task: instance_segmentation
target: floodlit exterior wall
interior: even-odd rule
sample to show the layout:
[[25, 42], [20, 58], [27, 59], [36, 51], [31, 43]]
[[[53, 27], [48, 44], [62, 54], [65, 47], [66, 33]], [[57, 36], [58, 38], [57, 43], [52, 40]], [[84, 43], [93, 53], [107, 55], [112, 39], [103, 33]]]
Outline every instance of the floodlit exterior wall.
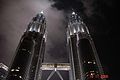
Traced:
[[46, 36], [45, 38], [46, 28], [46, 21], [44, 16], [43, 13], [40, 13], [36, 15], [29, 24], [28, 27], [25, 32], [21, 39], [19, 44], [16, 50], [15, 55], [10, 67], [9, 72], [7, 76], [6, 80], [37, 80], [39, 79], [38, 76], [40, 69], [40, 67], [43, 61], [44, 52], [45, 48], [45, 40]]

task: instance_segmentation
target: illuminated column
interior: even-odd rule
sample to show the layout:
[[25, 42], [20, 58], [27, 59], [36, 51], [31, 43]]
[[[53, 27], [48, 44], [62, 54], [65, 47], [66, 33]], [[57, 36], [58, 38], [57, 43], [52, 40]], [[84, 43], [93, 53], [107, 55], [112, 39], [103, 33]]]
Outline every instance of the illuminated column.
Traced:
[[45, 36], [44, 38], [46, 27], [46, 23], [45, 18], [42, 12], [38, 14], [32, 19], [32, 20], [29, 24], [27, 29], [22, 37], [18, 46], [16, 50], [16, 52], [14, 58], [10, 67], [8, 75], [6, 79], [7, 80], [37, 80], [36, 77], [38, 72], [37, 71], [39, 70], [39, 66], [41, 66], [41, 63], [43, 59], [44, 52], [42, 48], [43, 43], [44, 45], [44, 40]]

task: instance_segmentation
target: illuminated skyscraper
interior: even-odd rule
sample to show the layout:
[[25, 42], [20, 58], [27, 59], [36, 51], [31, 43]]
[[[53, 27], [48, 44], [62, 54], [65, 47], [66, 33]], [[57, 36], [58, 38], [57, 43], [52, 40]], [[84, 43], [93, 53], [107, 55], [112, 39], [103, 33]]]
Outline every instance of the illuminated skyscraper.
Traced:
[[82, 21], [81, 17], [74, 12], [68, 17], [68, 21], [67, 36], [67, 43], [69, 55], [69, 57], [71, 65], [71, 70], [70, 72], [71, 80], [104, 80], [106, 79], [102, 79], [101, 76], [102, 75], [104, 74], [99, 58], [97, 53], [96, 50], [94, 43], [91, 37], [87, 27], [83, 21]]
[[43, 60], [44, 53], [45, 47], [46, 35], [45, 37], [46, 27], [46, 22], [45, 18], [43, 14], [43, 12], [42, 12], [38, 14], [32, 19], [32, 20], [29, 24], [27, 29], [22, 37], [18, 46], [16, 50], [15, 56], [11, 64], [8, 75], [6, 79], [7, 80], [38, 80], [39, 76], [38, 78], [39, 75], [38, 75], [40, 71], [40, 67]]
[[43, 63], [44, 55], [45, 51], [46, 37], [46, 21], [42, 11], [41, 13], [40, 13], [35, 16], [29, 24], [28, 27], [25, 32], [21, 39], [19, 44], [16, 50], [16, 52], [10, 67], [8, 73], [6, 80], [41, 80], [41, 75], [42, 70], [46, 71], [48, 70], [52, 71], [48, 76], [47, 80], [50, 80], [55, 73], [56, 73], [59, 78], [59, 79], [64, 80], [60, 72], [65, 71], [69, 71], [69, 79], [72, 80], [106, 80], [97, 52], [95, 46], [88, 29], [84, 22], [82, 21], [81, 17], [74, 12], [73, 13], [69, 15], [68, 19], [67, 36], [67, 45], [69, 56], [70, 64], [68, 63]]

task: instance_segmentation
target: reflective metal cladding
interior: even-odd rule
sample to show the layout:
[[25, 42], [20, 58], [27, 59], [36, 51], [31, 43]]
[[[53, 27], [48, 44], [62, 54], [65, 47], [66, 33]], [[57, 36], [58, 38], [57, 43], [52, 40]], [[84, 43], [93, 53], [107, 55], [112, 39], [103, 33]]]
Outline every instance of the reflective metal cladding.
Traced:
[[69, 55], [69, 57], [71, 65], [71, 69], [70, 73], [72, 77], [71, 76], [71, 80], [106, 80], [99, 77], [99, 76], [104, 74], [99, 58], [93, 41], [91, 36], [87, 27], [79, 15], [74, 12], [71, 12], [73, 13], [69, 15], [68, 18], [67, 36], [67, 43]]
[[46, 20], [44, 15], [42, 11], [41, 13], [39, 13], [34, 17], [33, 18], [29, 25], [28, 26], [27, 32], [28, 31], [32, 32], [35, 31], [33, 32], [38, 32], [42, 34], [43, 33], [44, 34], [46, 27]]
[[39, 13], [34, 17], [33, 18], [31, 22], [29, 24], [27, 30], [26, 30], [21, 38], [21, 39], [15, 53], [15, 55], [12, 62], [10, 66], [9, 72], [7, 76], [6, 80], [38, 80], [40, 77], [40, 75], [38, 75], [40, 71], [40, 67], [42, 62], [43, 62], [43, 59], [45, 47], [45, 40], [46, 36], [45, 38], [46, 28], [46, 22], [45, 17], [42, 11], [41, 13]]

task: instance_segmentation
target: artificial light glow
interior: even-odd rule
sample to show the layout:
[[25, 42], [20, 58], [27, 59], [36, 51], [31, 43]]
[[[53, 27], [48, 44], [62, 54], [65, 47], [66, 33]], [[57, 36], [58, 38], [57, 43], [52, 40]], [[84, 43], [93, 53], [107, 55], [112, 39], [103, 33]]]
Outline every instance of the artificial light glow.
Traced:
[[88, 64], [93, 63], [90, 61], [88, 61]]
[[42, 11], [39, 13], [44, 14], [44, 12]]
[[0, 68], [2, 68], [7, 71], [8, 71], [8, 67], [2, 63], [0, 63]]
[[78, 25], [78, 32], [80, 32], [80, 29]]
[[76, 12], [72, 12], [72, 15], [76, 14], [74, 13]]
[[11, 69], [11, 71], [14, 71], [14, 69]]
[[19, 71], [17, 68], [15, 71]]
[[72, 35], [72, 32], [70, 30], [70, 35]]
[[93, 73], [90, 74], [93, 75]]
[[19, 78], [22, 78], [20, 75]]
[[20, 67], [17, 68], [20, 69]]
[[57, 71], [56, 67], [55, 70], [56, 71]]
[[81, 32], [85, 32], [83, 28], [82, 27]]
[[96, 64], [94, 61], [93, 64]]
[[74, 27], [73, 31], [74, 29], [74, 33], [78, 32], [76, 31]]

